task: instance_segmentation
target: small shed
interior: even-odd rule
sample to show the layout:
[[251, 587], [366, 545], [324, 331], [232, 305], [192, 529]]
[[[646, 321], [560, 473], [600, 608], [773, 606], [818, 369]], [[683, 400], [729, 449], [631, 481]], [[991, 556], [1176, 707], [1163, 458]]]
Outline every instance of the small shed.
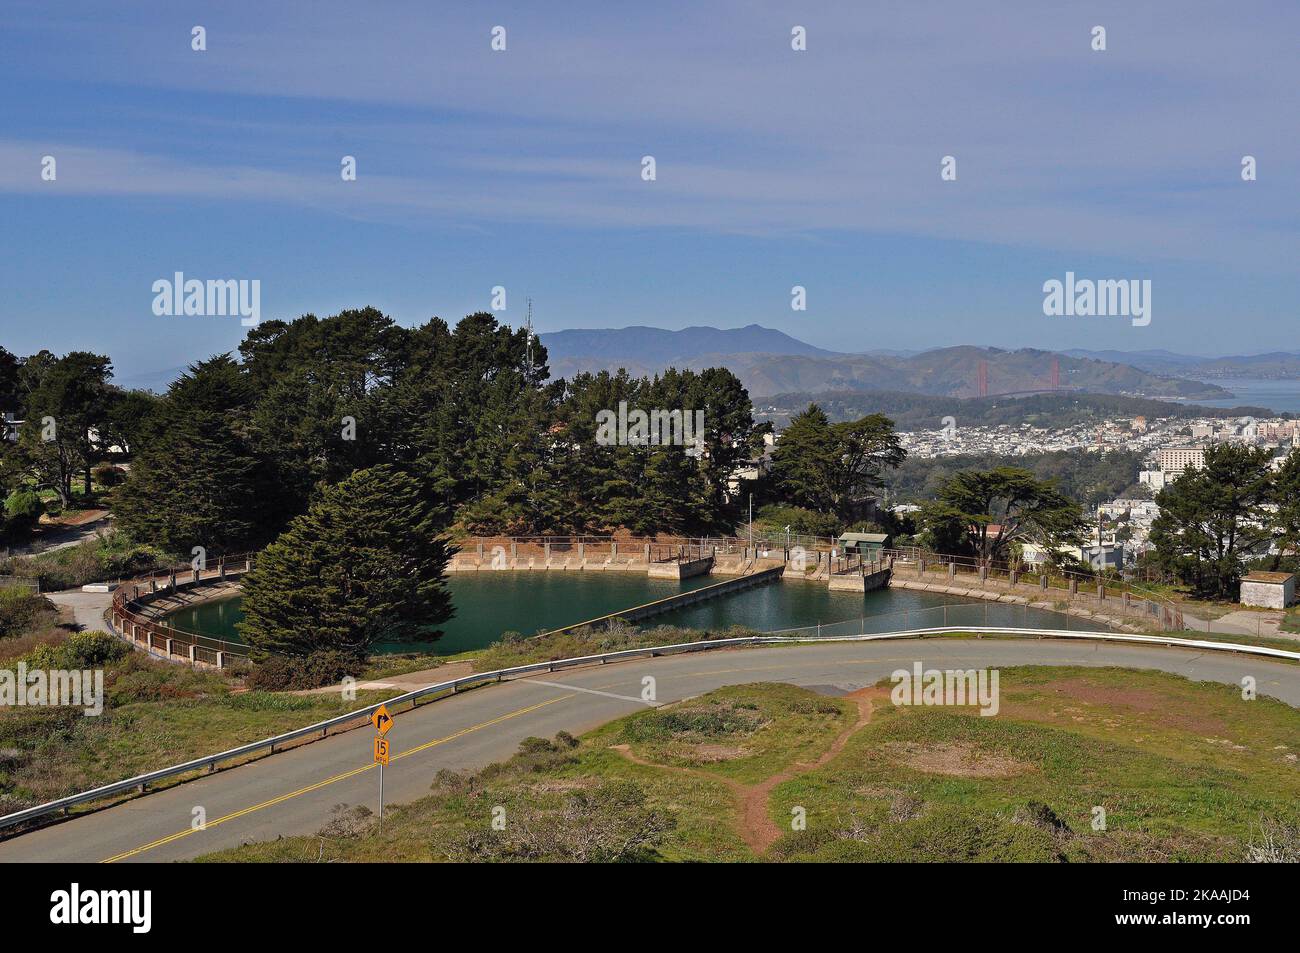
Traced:
[[864, 560], [874, 560], [878, 558], [882, 549], [889, 548], [892, 542], [892, 538], [889, 534], [879, 533], [857, 533], [850, 532], [842, 534], [839, 538], [840, 551], [845, 554], [853, 553], [860, 554]]
[[1278, 609], [1283, 609], [1295, 603], [1296, 574], [1292, 573], [1278, 572], [1252, 571], [1241, 580], [1240, 604]]

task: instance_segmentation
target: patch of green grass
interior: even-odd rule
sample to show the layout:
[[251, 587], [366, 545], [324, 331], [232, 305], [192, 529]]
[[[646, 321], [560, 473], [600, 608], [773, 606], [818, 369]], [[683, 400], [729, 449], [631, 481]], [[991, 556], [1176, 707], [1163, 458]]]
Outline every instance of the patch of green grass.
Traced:
[[76, 708], [17, 708], [0, 713], [0, 814], [10, 812], [166, 766], [210, 754], [342, 714], [385, 697], [385, 692], [360, 692], [354, 702], [331, 696], [290, 696], [253, 693], [116, 704], [110, 700], [102, 715], [89, 718]]
[[429, 653], [396, 653], [370, 656], [363, 673], [359, 676], [359, 680], [379, 680], [418, 671], [436, 669], [453, 663], [477, 660], [480, 650], [448, 655], [437, 655]]
[[721, 688], [703, 697], [643, 712], [593, 735], [594, 743], [626, 744], [635, 757], [658, 764], [696, 768], [744, 783], [756, 783], [781, 771], [797, 760], [812, 760], [822, 753], [837, 734], [854, 724], [858, 709], [849, 701], [816, 695], [793, 685], [762, 683]]
[[[1300, 733], [1300, 712], [1274, 700], [1243, 701], [1239, 690], [1216, 684], [1191, 682], [1169, 674], [1116, 669], [1027, 668], [1002, 670], [1002, 711], [991, 719], [949, 708], [884, 708], [832, 764], [779, 786], [772, 794], [773, 817], [798, 804], [807, 810], [809, 831], [778, 844], [777, 856], [817, 858], [840, 851], [846, 838], [867, 846], [846, 848], [861, 859], [897, 859], [899, 845], [924, 846], [957, 815], [990, 837], [962, 840], [936, 857], [936, 848], [920, 849], [913, 859], [954, 859], [951, 849], [971, 860], [1008, 860], [997, 832], [1034, 804], [1046, 804], [1062, 826], [1029, 823], [1049, 840], [1061, 860], [1242, 860], [1252, 827], [1263, 817], [1295, 818], [1300, 775], [1292, 759]], [[1023, 860], [1038, 860], [1048, 841], [1038, 836], [1015, 842]], [[1093, 832], [1094, 808], [1105, 810], [1107, 830]]]

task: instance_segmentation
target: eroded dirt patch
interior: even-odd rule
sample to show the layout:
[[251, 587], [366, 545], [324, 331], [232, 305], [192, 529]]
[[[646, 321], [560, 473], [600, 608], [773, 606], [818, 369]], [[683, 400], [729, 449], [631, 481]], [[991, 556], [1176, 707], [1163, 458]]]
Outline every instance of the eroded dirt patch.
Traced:
[[611, 748], [635, 764], [681, 773], [690, 774], [726, 785], [732, 792], [737, 801], [739, 820], [739, 835], [756, 854], [763, 854], [783, 833], [771, 817], [768, 808], [771, 791], [779, 784], [824, 765], [839, 753], [853, 734], [869, 722], [873, 708], [873, 699], [885, 700], [889, 692], [884, 688], [868, 687], [850, 693], [845, 696], [857, 705], [859, 715], [854, 724], [840, 733], [824, 753], [813, 761], [797, 762], [790, 768], [757, 784], [747, 785], [688, 767], [659, 765], [637, 757], [626, 744], [615, 745]]
[[1080, 678], [1054, 680], [1045, 684], [1042, 690], [1056, 694], [1064, 700], [1071, 699], [1111, 712], [1121, 709], [1128, 709], [1139, 713], [1158, 724], [1203, 735], [1212, 734], [1221, 735], [1227, 733], [1227, 728], [1221, 720], [1213, 716], [1188, 712], [1184, 706], [1171, 704], [1170, 698], [1161, 692], [1148, 689], [1106, 687]]
[[1034, 770], [1034, 766], [1028, 763], [979, 751], [969, 744], [947, 743], [928, 745], [894, 742], [885, 746], [895, 758], [913, 769], [927, 773], [970, 778], [1002, 778], [1015, 776]]
[[742, 746], [717, 744], [698, 744], [690, 751], [690, 760], [699, 763], [715, 763], [739, 759], [750, 755], [750, 750]]

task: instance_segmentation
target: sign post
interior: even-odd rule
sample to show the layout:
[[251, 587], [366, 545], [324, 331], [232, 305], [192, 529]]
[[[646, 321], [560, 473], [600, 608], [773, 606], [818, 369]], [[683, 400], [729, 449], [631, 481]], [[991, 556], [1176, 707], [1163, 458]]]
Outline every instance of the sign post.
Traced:
[[380, 705], [378, 709], [373, 713], [371, 719], [377, 733], [374, 739], [373, 750], [373, 760], [379, 767], [379, 805], [378, 814], [382, 818], [384, 801], [383, 790], [383, 770], [390, 760], [389, 742], [383, 737], [392, 728], [393, 720], [385, 705]]

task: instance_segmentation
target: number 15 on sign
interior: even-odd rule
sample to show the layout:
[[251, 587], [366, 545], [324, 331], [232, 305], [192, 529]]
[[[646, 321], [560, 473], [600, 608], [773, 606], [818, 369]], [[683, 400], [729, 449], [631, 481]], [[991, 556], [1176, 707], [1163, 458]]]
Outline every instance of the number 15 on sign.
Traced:
[[373, 760], [379, 767], [379, 808], [378, 813], [382, 818], [383, 812], [383, 774], [384, 768], [390, 761], [389, 741], [381, 737], [374, 737], [373, 742]]

